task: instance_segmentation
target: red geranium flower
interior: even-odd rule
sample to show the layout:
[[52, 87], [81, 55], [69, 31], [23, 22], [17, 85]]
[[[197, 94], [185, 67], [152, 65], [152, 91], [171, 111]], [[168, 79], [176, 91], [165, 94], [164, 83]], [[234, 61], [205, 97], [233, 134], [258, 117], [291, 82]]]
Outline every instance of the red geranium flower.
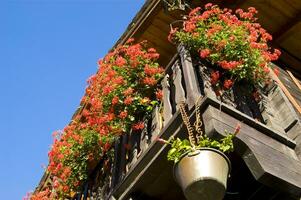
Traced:
[[144, 122], [139, 122], [135, 124], [132, 126], [133, 131], [134, 130], [137, 131], [138, 130], [142, 130], [144, 127]]
[[234, 82], [230, 79], [228, 79], [224, 81], [224, 85], [223, 85], [225, 89], [230, 89], [232, 87], [233, 83]]
[[212, 72], [211, 75], [211, 80], [210, 81], [212, 85], [216, 85], [220, 77], [220, 75], [219, 71], [214, 71], [216, 72]]
[[210, 55], [210, 50], [208, 49], [204, 49], [200, 51], [200, 56], [201, 58], [205, 58]]

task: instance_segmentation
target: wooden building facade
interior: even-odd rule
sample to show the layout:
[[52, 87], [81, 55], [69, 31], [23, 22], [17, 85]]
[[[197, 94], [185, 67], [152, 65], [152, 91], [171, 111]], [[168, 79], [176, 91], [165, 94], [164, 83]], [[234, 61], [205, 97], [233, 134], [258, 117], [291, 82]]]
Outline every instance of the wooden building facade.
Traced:
[[[185, 128], [178, 108], [181, 101], [185, 100], [188, 105], [192, 123], [195, 119], [195, 103], [198, 98], [202, 97], [200, 106], [204, 129], [207, 135], [214, 137], [224, 136], [224, 130], [233, 130], [236, 123], [241, 123], [241, 132], [235, 139], [235, 151], [229, 155], [232, 165], [231, 175], [228, 182], [228, 186], [224, 200], [292, 200], [301, 198], [301, 88], [300, 84], [301, 70], [301, 0], [295, 0], [233, 0], [213, 1], [222, 7], [233, 8], [246, 8], [252, 6], [259, 10], [259, 22], [273, 35], [274, 41], [273, 46], [281, 49], [282, 55], [277, 63], [271, 64], [273, 68], [278, 68], [280, 72], [279, 78], [275, 77], [275, 83], [264, 91], [264, 98], [258, 103], [246, 98], [243, 94], [243, 88], [239, 86], [233, 88], [232, 95], [222, 103], [211, 88], [207, 70], [207, 63], [193, 58], [185, 48], [171, 44], [166, 40], [170, 30], [170, 24], [178, 20], [190, 10], [169, 10], [163, 0], [147, 0], [128, 28], [116, 44], [123, 44], [132, 37], [139, 41], [147, 40], [160, 54], [160, 64], [166, 67], [166, 74], [161, 84], [163, 91], [163, 108], [156, 108], [151, 119], [145, 119], [145, 129], [139, 134], [130, 134], [122, 136], [115, 144], [115, 157], [111, 174], [104, 174], [100, 169], [103, 164], [101, 161], [91, 174], [81, 193], [73, 198], [96, 200], [100, 199], [139, 200], [155, 199], [162, 200], [180, 200], [185, 198], [180, 188], [174, 180], [173, 175], [173, 164], [167, 161], [166, 157], [169, 146], [156, 142], [157, 137], [167, 139], [171, 136], [185, 137]], [[208, 2], [191, 0], [186, 2], [191, 7], [201, 6]], [[40, 184], [40, 188], [48, 182], [46, 174]], [[131, 149], [124, 148], [124, 144], [131, 144]]]

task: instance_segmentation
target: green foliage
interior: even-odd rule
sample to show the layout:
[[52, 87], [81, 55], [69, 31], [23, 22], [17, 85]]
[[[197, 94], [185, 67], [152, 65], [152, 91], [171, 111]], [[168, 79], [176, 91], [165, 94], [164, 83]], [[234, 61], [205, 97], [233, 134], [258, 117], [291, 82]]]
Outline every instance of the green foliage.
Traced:
[[201, 148], [213, 148], [221, 151], [225, 153], [232, 152], [234, 149], [233, 143], [233, 139], [236, 135], [226, 132], [227, 136], [219, 140], [212, 139], [206, 136], [202, 136], [199, 140], [198, 144], [194, 147], [191, 144], [187, 139], [182, 140], [178, 138], [174, 139], [176, 138], [171, 137], [167, 143], [171, 145], [171, 148], [168, 153], [167, 158], [169, 161], [173, 161], [175, 163], [179, 162], [184, 154], [189, 153]]

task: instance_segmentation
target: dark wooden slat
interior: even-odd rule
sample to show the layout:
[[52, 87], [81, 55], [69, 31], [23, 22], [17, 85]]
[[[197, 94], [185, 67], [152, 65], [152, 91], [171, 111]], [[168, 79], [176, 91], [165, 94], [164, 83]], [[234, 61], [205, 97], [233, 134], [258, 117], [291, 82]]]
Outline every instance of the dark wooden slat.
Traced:
[[[295, 195], [297, 194], [301, 194], [301, 188], [298, 186], [301, 182], [297, 183], [294, 181], [298, 181], [301, 176], [300, 161], [291, 156], [289, 152], [294, 153], [293, 149], [287, 147], [275, 139], [271, 138], [263, 133], [243, 122], [241, 122], [242, 126], [242, 131], [235, 140], [235, 147], [239, 155], [243, 156], [254, 176], [264, 183], [269, 184], [274, 188], [276, 183], [284, 191]], [[127, 199], [133, 191], [139, 191], [143, 188], [147, 187], [147, 185], [156, 181], [157, 174], [153, 174], [154, 171], [158, 172], [164, 168], [164, 163], [167, 162], [165, 157], [169, 146], [156, 143], [152, 143], [143, 156], [140, 157], [135, 166], [128, 174], [124, 181], [118, 186], [113, 194], [120, 200]], [[201, 110], [204, 111], [203, 117], [206, 129], [212, 129], [216, 132], [223, 134], [225, 129], [230, 131], [233, 130], [238, 120], [232, 116], [228, 115], [216, 108], [209, 110], [212, 107], [208, 106], [209, 101], [205, 98], [201, 101]], [[183, 129], [179, 112], [176, 112], [169, 124], [165, 126], [160, 135], [161, 138], [166, 139], [172, 135], [182, 137]], [[237, 147], [238, 141], [248, 141], [247, 143]], [[262, 161], [262, 157], [269, 157], [269, 152], [274, 152], [270, 157]], [[274, 176], [275, 173], [284, 172], [278, 178]], [[266, 153], [260, 153], [261, 150], [268, 152]], [[252, 119], [245, 118], [245, 122]], [[279, 145], [284, 147], [286, 148], [279, 148]], [[277, 160], [278, 155], [281, 161]], [[269, 163], [274, 165], [270, 166], [269, 167]], [[208, 109], [209, 111], [209, 119], [208, 116]], [[279, 169], [272, 169], [278, 167]], [[193, 116], [193, 112], [190, 116]], [[147, 191], [147, 189], [142, 190]]]
[[273, 113], [274, 117], [276, 114], [281, 124], [281, 125], [285, 131], [288, 131], [292, 126], [294, 124], [298, 121], [298, 118], [294, 110], [289, 101], [283, 93], [279, 87], [277, 87], [269, 96], [269, 104], [270, 102], [272, 108], [275, 108]]
[[120, 155], [121, 151], [120, 146], [121, 148], [120, 142], [121, 144], [121, 138], [119, 138], [119, 139], [115, 141], [114, 148], [114, 158], [115, 158], [113, 163], [112, 174], [113, 174], [112, 177], [112, 185], [113, 187], [118, 184], [119, 179], [120, 171], [119, 172], [120, 160]]
[[211, 105], [219, 109], [220, 111], [228, 114], [235, 118], [239, 121], [243, 121], [243, 122], [251, 127], [253, 127], [257, 130], [269, 137], [274, 139], [283, 144], [284, 144], [292, 149], [296, 148], [296, 142], [291, 139], [284, 134], [282, 134], [269, 127], [262, 123], [261, 123], [246, 115], [229, 105], [221, 103], [216, 100], [209, 97], [204, 97], [204, 100], [203, 100], [206, 104]]
[[83, 195], [84, 196], [80, 198], [82, 199], [83, 197], [83, 200], [87, 200], [88, 196], [89, 188], [89, 183], [87, 182], [84, 187]]
[[144, 152], [145, 152], [149, 145], [150, 141], [148, 130], [148, 119], [145, 119], [144, 122], [145, 126], [142, 131], [141, 133], [140, 144], [140, 151], [139, 155], [140, 155]]
[[185, 101], [185, 92], [182, 83], [182, 72], [179, 65], [180, 65], [179, 61], [176, 61], [172, 67], [173, 77], [172, 75], [173, 83], [175, 86], [175, 98], [176, 108], [179, 109], [179, 106], [182, 101]]
[[297, 13], [295, 17], [292, 19], [288, 20], [288, 22], [282, 26], [280, 27], [279, 28], [274, 34], [273, 32], [273, 37], [274, 41], [276, 41], [280, 39], [281, 39], [282, 36], [288, 31], [296, 25], [297, 25], [297, 23], [301, 21], [301, 12], [300, 12], [298, 13]]
[[130, 170], [135, 164], [137, 160], [139, 151], [138, 142], [139, 140], [140, 142], [140, 137], [137, 137], [140, 135], [131, 132], [130, 135], [130, 145], [131, 147], [129, 155], [129, 159], [127, 169]]
[[159, 108], [157, 107], [156, 106], [152, 114], [151, 128], [150, 132], [151, 130], [151, 141], [157, 140], [155, 139], [157, 138], [159, 133], [163, 126], [162, 121], [162, 117], [161, 119]]
[[[244, 131], [244, 125], [242, 124], [241, 133], [236, 136], [239, 141], [236, 141], [235, 145], [243, 145], [240, 147], [236, 148], [238, 154], [242, 156], [251, 171], [256, 178], [266, 184], [275, 187], [276, 183], [286, 188], [290, 188], [290, 192], [296, 195], [301, 195], [301, 164], [294, 154], [293, 150], [288, 148], [274, 140], [272, 141], [263, 134], [253, 129], [254, 130]], [[207, 131], [210, 132], [215, 131], [223, 135], [225, 129], [230, 130], [229, 125], [233, 126], [239, 121], [224, 113], [220, 113], [218, 109], [212, 107], [208, 107], [203, 116], [204, 120], [210, 125]], [[271, 146], [267, 145], [264, 141], [269, 141]], [[277, 148], [277, 145], [282, 145], [284, 148]], [[217, 118], [218, 114], [220, 117]]]
[[186, 89], [187, 97], [187, 102], [189, 109], [193, 107], [196, 101], [201, 95], [200, 89], [198, 84], [197, 77], [195, 70], [193, 66], [192, 61], [190, 54], [182, 45], [178, 46], [178, 51], [181, 58], [181, 62], [183, 71], [185, 85]]
[[212, 88], [212, 85], [210, 81], [211, 80], [210, 75], [211, 74], [208, 68], [205, 64], [200, 61], [195, 64], [198, 71], [199, 76], [200, 78], [199, 82], [203, 91], [200, 91], [204, 93], [203, 94], [212, 98], [216, 98], [216, 95]]
[[170, 89], [169, 80], [169, 76], [167, 73], [162, 81], [163, 100], [163, 111], [164, 125], [166, 125], [168, 123], [172, 116], [172, 108], [170, 100]]

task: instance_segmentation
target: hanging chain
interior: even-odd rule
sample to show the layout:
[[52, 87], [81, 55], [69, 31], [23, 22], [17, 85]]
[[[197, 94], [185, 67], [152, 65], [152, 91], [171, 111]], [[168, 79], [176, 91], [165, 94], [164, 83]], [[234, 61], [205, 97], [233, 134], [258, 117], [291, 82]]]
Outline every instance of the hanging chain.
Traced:
[[200, 109], [200, 105], [202, 104], [200, 104], [202, 97], [201, 95], [197, 100], [195, 105], [196, 107], [195, 106], [196, 114], [196, 120], [194, 124], [195, 129], [197, 133], [197, 143], [199, 142], [200, 138], [204, 137], [203, 136], [203, 132], [202, 127], [203, 123], [201, 118]]
[[183, 121], [186, 126], [188, 132], [189, 140], [193, 148], [194, 146], [195, 148], [196, 143], [195, 138], [193, 133], [194, 131], [191, 125], [185, 109], [185, 105], [184, 101], [182, 101], [179, 106], [181, 114]]
[[184, 123], [186, 127], [188, 132], [189, 140], [192, 146], [195, 147], [203, 136], [203, 132], [202, 127], [203, 123], [201, 118], [200, 109], [200, 102], [202, 98], [202, 96], [200, 96], [197, 100], [195, 105], [196, 115], [196, 120], [194, 124], [194, 127], [197, 134], [195, 138], [194, 134], [194, 130], [190, 123], [189, 118], [185, 109], [185, 103], [186, 102], [182, 101], [179, 106], [182, 118]]

